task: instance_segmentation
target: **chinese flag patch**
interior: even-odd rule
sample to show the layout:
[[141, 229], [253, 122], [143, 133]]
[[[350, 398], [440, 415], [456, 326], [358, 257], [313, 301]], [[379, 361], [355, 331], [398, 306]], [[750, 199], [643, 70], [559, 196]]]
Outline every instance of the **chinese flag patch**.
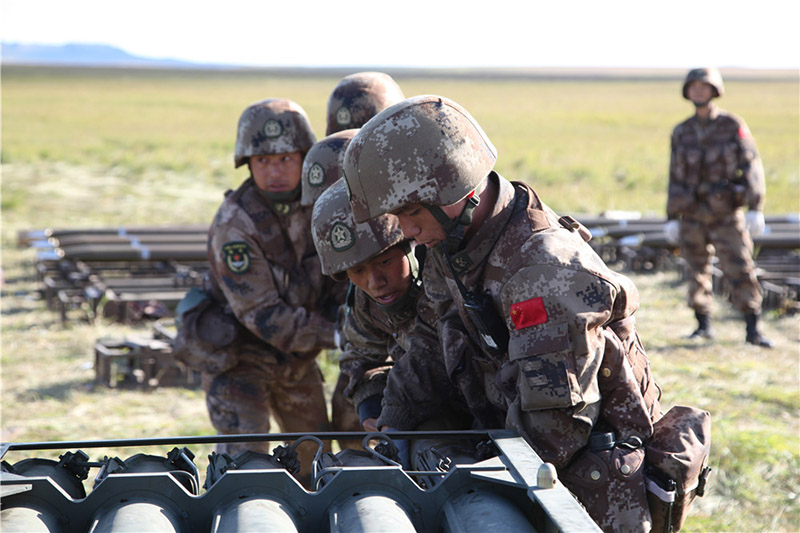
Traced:
[[542, 297], [538, 297], [512, 304], [510, 308], [510, 315], [515, 327], [517, 330], [547, 322], [548, 318]]
[[751, 135], [749, 131], [746, 126], [740, 126], [739, 130], [738, 131], [738, 137], [742, 139], [748, 139]]

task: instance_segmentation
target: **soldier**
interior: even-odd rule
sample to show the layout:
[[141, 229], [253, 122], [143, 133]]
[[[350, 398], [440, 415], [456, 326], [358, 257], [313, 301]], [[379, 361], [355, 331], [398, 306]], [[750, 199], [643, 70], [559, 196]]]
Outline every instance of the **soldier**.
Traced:
[[421, 292], [420, 265], [411, 242], [404, 239], [396, 217], [386, 214], [356, 225], [353, 220], [345, 183], [341, 179], [319, 197], [312, 218], [312, 232], [324, 273], [336, 279], [350, 279], [351, 287], [348, 294], [343, 333], [343, 351], [340, 361], [342, 374], [349, 377], [346, 395], [354, 400], [364, 431], [378, 431], [377, 423], [387, 375], [396, 361], [402, 358], [412, 342], [424, 343], [427, 339], [426, 350], [436, 349], [437, 343], [433, 337], [411, 337], [417, 302]]
[[[235, 167], [247, 165], [251, 176], [235, 191], [228, 191], [210, 227], [208, 257], [210, 265], [207, 292], [234, 316], [239, 327], [237, 339], [221, 349], [230, 355], [226, 364], [203, 376], [211, 422], [220, 434], [265, 433], [270, 431], [271, 415], [285, 432], [320, 432], [329, 430], [322, 378], [316, 359], [321, 350], [334, 348], [335, 318], [343, 297], [343, 288], [337, 292], [331, 280], [322, 274], [310, 232], [311, 207], [300, 205], [301, 173], [304, 156], [316, 140], [307, 116], [299, 105], [288, 99], [272, 98], [255, 102], [245, 109], [239, 120], [235, 150]], [[231, 454], [247, 449], [268, 453], [267, 442], [220, 444], [219, 450]], [[307, 481], [314, 450], [300, 446], [301, 478]]]
[[[314, 144], [308, 152], [303, 162], [302, 179], [301, 206], [312, 206], [322, 193], [333, 183], [341, 178], [341, 169], [346, 147], [358, 129], [347, 129], [329, 135]], [[340, 372], [331, 399], [331, 430], [339, 432], [352, 432], [361, 431], [362, 427], [352, 401], [343, 395], [348, 382], [347, 376]], [[339, 444], [341, 448], [361, 449], [361, 441], [340, 439]], [[337, 337], [341, 326], [341, 315], [337, 324]], [[341, 340], [337, 340], [337, 344], [341, 349]]]
[[[440, 96], [418, 96], [384, 110], [359, 130], [346, 151], [344, 171], [356, 223], [387, 213], [396, 214], [405, 236], [428, 248], [421, 296], [414, 332], [434, 330], [441, 350], [426, 353], [412, 345], [389, 375], [378, 425], [382, 428], [410, 429], [437, 411], [446, 381], [457, 383], [474, 417], [486, 428], [504, 427], [518, 430], [544, 460], [555, 465], [563, 482], [572, 490], [604, 530], [649, 530], [650, 518], [644, 485], [644, 445], [654, 433], [654, 424], [660, 417], [660, 390], [650, 375], [649, 362], [636, 333], [633, 316], [638, 306], [638, 292], [630, 280], [610, 270], [587, 243], [589, 233], [570, 217], [558, 217], [526, 184], [509, 182], [492, 170], [497, 152], [476, 121], [458, 104]], [[405, 371], [421, 373], [418, 380], [407, 379]]]
[[343, 77], [335, 87], [329, 97], [327, 109], [327, 123], [326, 136], [342, 130], [361, 127], [373, 116], [387, 107], [401, 101], [405, 98], [403, 93], [399, 86], [389, 75], [379, 72], [360, 72]]
[[[713, 338], [710, 316], [712, 309], [712, 261], [715, 250], [722, 271], [731, 286], [731, 299], [734, 306], [744, 314], [746, 323], [746, 342], [761, 347], [771, 348], [774, 344], [759, 331], [762, 297], [761, 289], [754, 269], [752, 236], [759, 236], [764, 230], [763, 206], [765, 199], [765, 183], [763, 166], [750, 131], [742, 119], [718, 108], [712, 100], [724, 94], [723, 80], [717, 68], [700, 68], [689, 71], [682, 87], [683, 98], [695, 104], [695, 115], [676, 126], [672, 132], [667, 209], [667, 238], [674, 244], [679, 244], [690, 273], [688, 303], [694, 310], [699, 325], [689, 338]], [[748, 209], [747, 215], [742, 211], [745, 205]]]

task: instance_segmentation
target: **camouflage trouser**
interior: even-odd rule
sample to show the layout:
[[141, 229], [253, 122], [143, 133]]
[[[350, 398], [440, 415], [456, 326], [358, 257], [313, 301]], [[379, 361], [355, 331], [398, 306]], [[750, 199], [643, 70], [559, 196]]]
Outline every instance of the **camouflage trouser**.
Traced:
[[681, 252], [689, 268], [688, 305], [700, 314], [710, 314], [713, 308], [712, 287], [712, 259], [715, 252], [719, 260], [719, 267], [730, 287], [732, 304], [739, 310], [745, 313], [749, 312], [760, 313], [762, 300], [761, 288], [756, 275], [752, 257], [753, 249], [753, 241], [744, 226], [744, 216], [741, 209], [728, 216], [701, 218], [697, 219], [684, 217], [681, 221], [680, 232], [680, 242]]
[[[203, 385], [207, 395], [206, 401], [211, 422], [219, 434], [270, 433], [270, 416], [274, 417], [282, 431], [292, 433], [330, 431], [321, 372], [314, 358], [302, 360], [289, 355], [281, 361], [271, 354], [261, 352], [258, 363], [251, 357], [253, 350], [245, 350], [240, 355], [237, 366], [219, 375], [203, 375]], [[231, 442], [218, 444], [217, 451], [232, 456], [244, 450], [271, 453], [273, 446], [268, 442]], [[299, 477], [307, 479], [310, 474], [312, 461], [316, 448], [311, 441], [298, 446], [301, 468]], [[330, 450], [327, 442], [325, 451]]]
[[[331, 401], [332, 407], [332, 427], [333, 431], [347, 432], [358, 432], [363, 431], [359, 416], [352, 402], [344, 397], [344, 391], [349, 381], [348, 375], [340, 373]], [[362, 448], [361, 439], [339, 439], [339, 444], [342, 449], [349, 448], [361, 450]]]

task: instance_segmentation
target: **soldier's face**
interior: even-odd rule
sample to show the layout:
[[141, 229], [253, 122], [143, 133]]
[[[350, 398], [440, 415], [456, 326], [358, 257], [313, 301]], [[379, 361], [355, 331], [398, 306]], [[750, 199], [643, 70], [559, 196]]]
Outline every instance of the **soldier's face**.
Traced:
[[347, 270], [348, 277], [356, 286], [365, 292], [373, 299], [383, 305], [389, 305], [405, 295], [411, 284], [411, 271], [408, 259], [402, 246], [395, 246], [369, 260]]
[[696, 105], [703, 106], [709, 103], [713, 96], [713, 89], [711, 85], [701, 80], [694, 80], [687, 86], [687, 95], [690, 101], [691, 101]]
[[[412, 239], [418, 244], [422, 244], [429, 248], [433, 247], [446, 238], [446, 233], [443, 227], [428, 209], [420, 204], [410, 204], [394, 213], [398, 217], [399, 223], [404, 235], [408, 239]], [[442, 210], [451, 218], [459, 216], [463, 209], [466, 199], [448, 206], [442, 206]]]
[[269, 192], [285, 192], [294, 190], [300, 182], [302, 170], [302, 152], [297, 152], [285, 153], [255, 156], [251, 156], [249, 160], [249, 167], [258, 189]]

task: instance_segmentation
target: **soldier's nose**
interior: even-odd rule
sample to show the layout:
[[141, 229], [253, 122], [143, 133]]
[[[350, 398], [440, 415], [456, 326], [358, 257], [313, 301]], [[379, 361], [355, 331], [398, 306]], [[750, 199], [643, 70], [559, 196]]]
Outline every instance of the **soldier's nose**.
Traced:
[[385, 277], [378, 273], [372, 273], [369, 277], [368, 283], [370, 288], [375, 289], [382, 287], [386, 283]]
[[419, 234], [420, 229], [417, 225], [413, 224], [411, 220], [407, 217], [403, 215], [397, 215], [400, 227], [403, 233], [405, 238], [412, 239]]

